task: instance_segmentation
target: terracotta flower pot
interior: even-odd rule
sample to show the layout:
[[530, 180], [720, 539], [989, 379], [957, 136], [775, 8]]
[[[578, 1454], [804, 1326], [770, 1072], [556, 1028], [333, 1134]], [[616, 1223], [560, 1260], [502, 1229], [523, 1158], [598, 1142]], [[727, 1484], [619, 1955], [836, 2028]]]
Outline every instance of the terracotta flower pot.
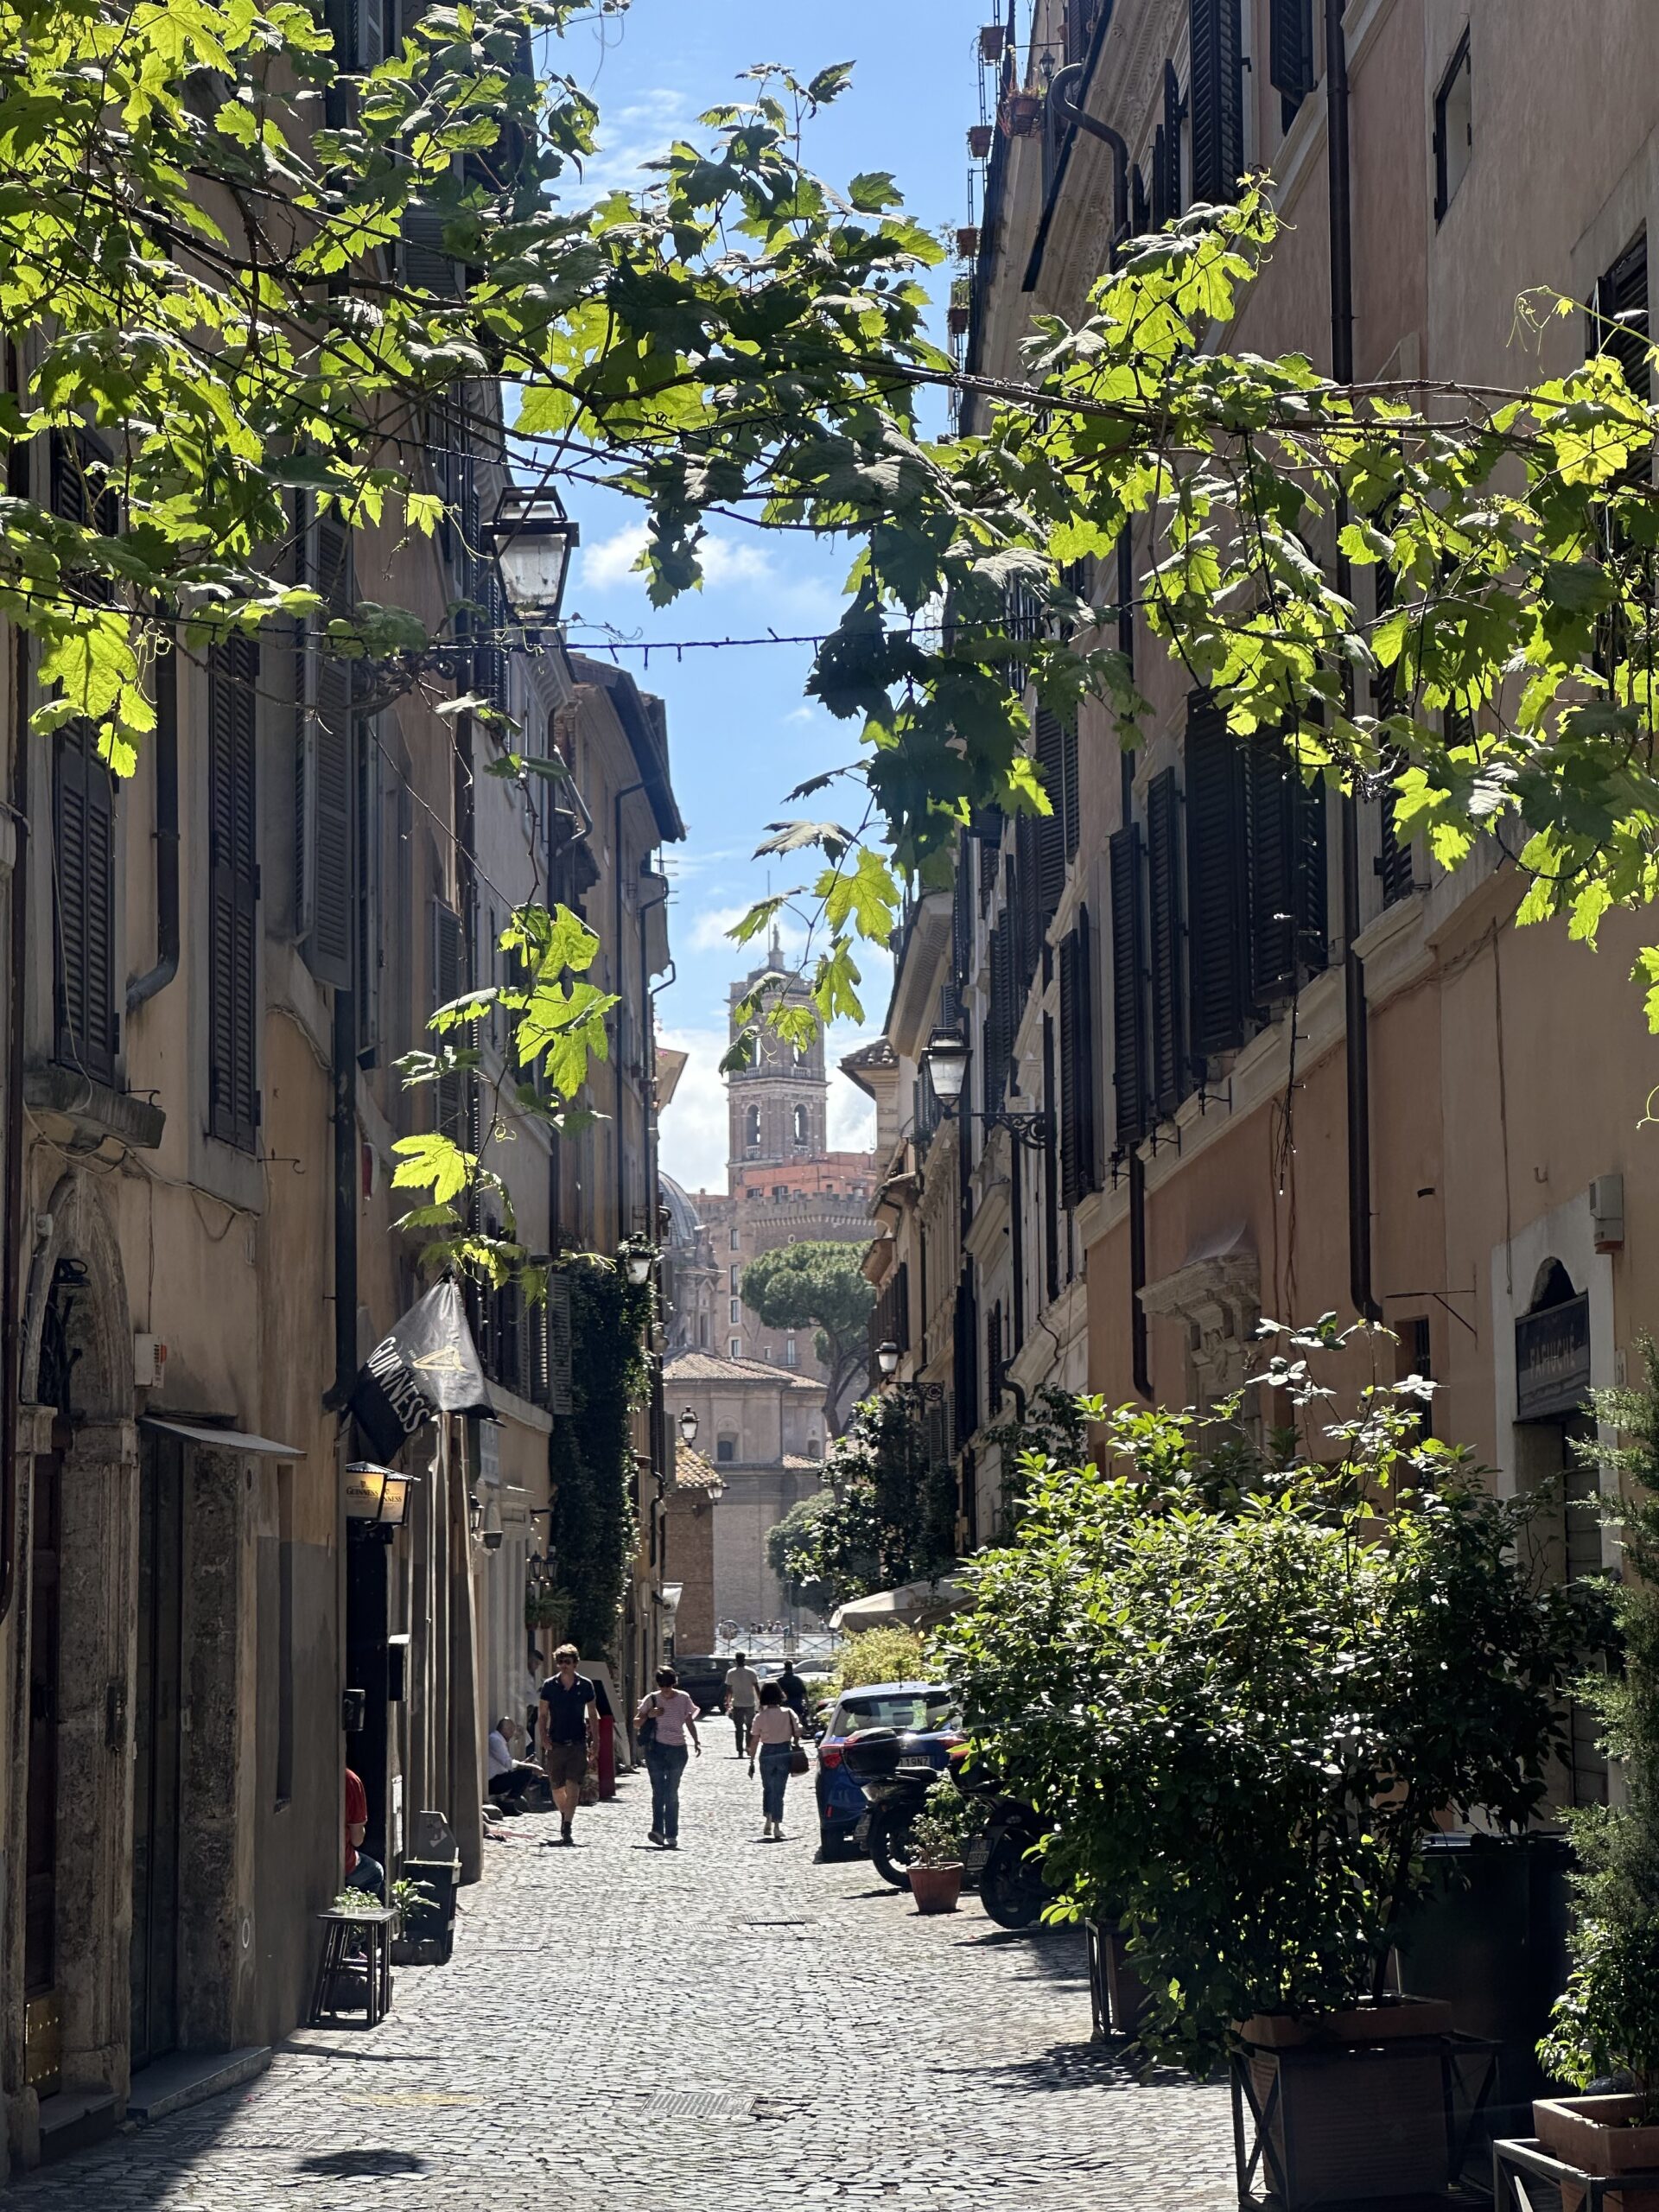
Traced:
[[[1659, 2171], [1659, 2126], [1634, 2126], [1642, 2107], [1637, 2096], [1614, 2094], [1568, 2099], [1536, 2100], [1532, 2107], [1535, 2133], [1549, 2154], [1586, 2174], [1611, 2177], [1627, 2171]], [[1659, 2212], [1659, 2188], [1649, 2187], [1607, 2190], [1603, 2200], [1608, 2212]], [[1565, 2179], [1561, 2184], [1563, 2212], [1578, 2212], [1587, 2192]]]
[[963, 259], [975, 259], [980, 250], [981, 234], [978, 226], [959, 226], [956, 233], [957, 253]]
[[1001, 118], [1004, 130], [1010, 137], [1032, 135], [1039, 129], [1042, 105], [1041, 95], [1033, 92], [1020, 91], [1008, 93], [1002, 103]]
[[971, 157], [976, 160], [985, 160], [990, 153], [993, 134], [992, 125], [982, 124], [970, 126], [967, 134], [969, 148]]
[[1002, 23], [995, 22], [982, 26], [979, 33], [979, 51], [982, 60], [988, 64], [994, 64], [1001, 60], [1004, 50], [1006, 39], [1006, 28]]
[[908, 1870], [910, 1889], [918, 1914], [943, 1914], [955, 1911], [960, 1894], [963, 1872], [962, 1862], [952, 1862], [937, 1867], [912, 1864]]

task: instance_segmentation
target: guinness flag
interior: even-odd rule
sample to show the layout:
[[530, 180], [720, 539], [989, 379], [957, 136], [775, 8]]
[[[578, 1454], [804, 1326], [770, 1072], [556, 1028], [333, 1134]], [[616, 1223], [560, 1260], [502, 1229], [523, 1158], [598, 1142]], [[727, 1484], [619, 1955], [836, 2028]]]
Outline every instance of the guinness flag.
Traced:
[[377, 1460], [389, 1462], [405, 1441], [438, 1413], [493, 1412], [458, 1285], [445, 1279], [424, 1296], [376, 1347], [358, 1376], [348, 1405]]

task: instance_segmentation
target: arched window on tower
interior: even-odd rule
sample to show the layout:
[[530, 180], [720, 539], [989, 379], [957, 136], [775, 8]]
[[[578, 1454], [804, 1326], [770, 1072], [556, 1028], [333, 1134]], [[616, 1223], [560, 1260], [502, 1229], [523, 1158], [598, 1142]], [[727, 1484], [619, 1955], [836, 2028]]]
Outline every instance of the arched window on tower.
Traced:
[[793, 1109], [793, 1133], [795, 1143], [804, 1146], [809, 1141], [809, 1123], [808, 1110], [805, 1103], [797, 1103]]
[[761, 1125], [760, 1109], [757, 1106], [750, 1106], [746, 1112], [746, 1144], [752, 1147], [758, 1147], [760, 1142]]

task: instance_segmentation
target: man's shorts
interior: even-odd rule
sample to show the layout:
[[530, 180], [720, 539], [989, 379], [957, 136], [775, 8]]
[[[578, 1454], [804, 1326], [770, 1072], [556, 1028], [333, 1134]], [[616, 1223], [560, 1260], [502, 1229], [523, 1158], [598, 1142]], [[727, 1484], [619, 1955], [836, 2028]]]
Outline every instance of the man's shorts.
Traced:
[[585, 1778], [588, 1764], [587, 1746], [585, 1741], [572, 1743], [550, 1743], [545, 1749], [543, 1764], [549, 1784], [555, 1789], [579, 1786]]

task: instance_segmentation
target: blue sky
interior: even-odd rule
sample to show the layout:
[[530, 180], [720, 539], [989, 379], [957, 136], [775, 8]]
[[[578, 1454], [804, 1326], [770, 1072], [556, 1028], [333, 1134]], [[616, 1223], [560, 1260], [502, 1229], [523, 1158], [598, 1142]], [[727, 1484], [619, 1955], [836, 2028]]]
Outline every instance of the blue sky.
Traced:
[[[695, 135], [698, 112], [741, 93], [737, 73], [756, 61], [783, 61], [804, 77], [836, 60], [857, 63], [851, 89], [818, 119], [807, 143], [807, 159], [833, 183], [869, 168], [894, 172], [911, 212], [934, 230], [969, 220], [967, 126], [980, 118], [976, 26], [994, 10], [979, 0], [842, 0], [834, 10], [754, 0], [633, 0], [625, 15], [582, 24], [553, 60], [593, 90], [601, 107], [601, 149], [586, 179], [589, 193], [639, 182], [639, 167], [677, 136]], [[798, 868], [752, 856], [789, 789], [811, 773], [856, 755], [855, 726], [834, 723], [803, 699], [809, 648], [772, 645], [721, 652], [622, 653], [624, 665], [666, 700], [675, 785], [690, 836], [668, 860], [676, 881], [669, 919], [677, 976], [660, 999], [664, 1041], [690, 1050], [692, 1060], [662, 1124], [664, 1168], [689, 1186], [723, 1187], [726, 1121], [716, 1064], [724, 1043], [728, 985], [750, 964], [722, 931], [754, 898], [801, 880]], [[569, 498], [583, 534], [566, 594], [566, 609], [645, 641], [823, 632], [836, 620], [848, 553], [720, 523], [708, 550], [705, 587], [658, 613], [630, 566], [643, 533], [627, 502], [578, 487]], [[861, 1095], [839, 1075], [831, 1087], [831, 1143], [869, 1143], [874, 1118]], [[870, 963], [865, 971], [866, 1035], [879, 1028], [891, 978], [886, 963]], [[950, 263], [934, 272], [940, 340]], [[830, 1038], [830, 1064], [861, 1035], [838, 1029]], [[595, 633], [571, 620], [571, 643], [595, 651]]]

